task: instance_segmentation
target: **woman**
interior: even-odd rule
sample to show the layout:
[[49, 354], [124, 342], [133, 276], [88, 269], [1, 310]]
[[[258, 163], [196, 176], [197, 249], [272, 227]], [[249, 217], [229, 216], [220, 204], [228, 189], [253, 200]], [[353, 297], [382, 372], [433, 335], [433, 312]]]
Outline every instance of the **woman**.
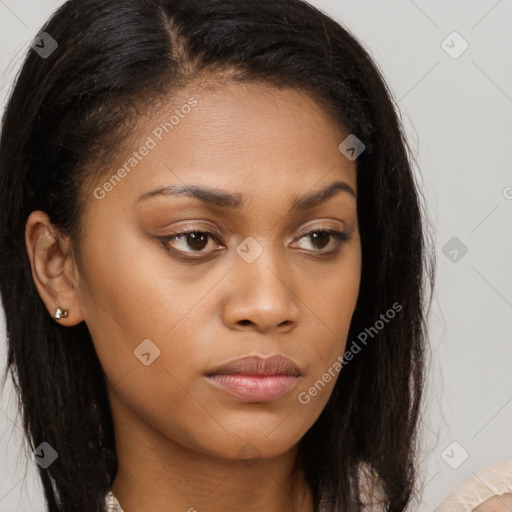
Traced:
[[425, 370], [426, 332], [425, 276], [434, 279], [428, 265], [421, 203], [399, 117], [383, 79], [367, 52], [346, 29], [312, 6], [300, 0], [70, 0], [57, 11], [40, 32], [26, 58], [6, 108], [1, 141], [0, 202], [1, 289], [8, 331], [8, 367], [17, 386], [26, 434], [34, 451], [49, 511], [148, 510], [155, 511], [319, 511], [404, 510], [416, 495], [417, 438]]

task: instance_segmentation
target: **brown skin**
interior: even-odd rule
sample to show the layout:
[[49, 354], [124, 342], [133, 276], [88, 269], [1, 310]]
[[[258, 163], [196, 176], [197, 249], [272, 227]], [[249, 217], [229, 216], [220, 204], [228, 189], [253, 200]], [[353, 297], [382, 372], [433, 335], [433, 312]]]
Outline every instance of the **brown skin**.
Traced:
[[[80, 251], [74, 258], [70, 241], [56, 233], [43, 211], [33, 212], [27, 222], [26, 238], [35, 284], [51, 316], [58, 305], [69, 310], [69, 316], [58, 321], [68, 327], [85, 320], [106, 376], [115, 429], [119, 468], [112, 489], [126, 512], [223, 511], [313, 512], [312, 493], [301, 477], [294, 488], [290, 477], [300, 439], [318, 418], [333, 389], [335, 378], [305, 406], [296, 397], [320, 378], [344, 351], [360, 285], [361, 253], [355, 197], [341, 191], [309, 211], [288, 213], [293, 198], [321, 188], [335, 181], [346, 181], [356, 193], [356, 163], [343, 157], [337, 146], [347, 135], [324, 109], [303, 93], [260, 85], [230, 84], [208, 91], [189, 88], [142, 127], [131, 152], [139, 149], [153, 129], [192, 96], [199, 102], [103, 200], [88, 194]], [[292, 359], [302, 372], [294, 388], [279, 399], [266, 403], [244, 402], [213, 387], [204, 376], [206, 370], [238, 355], [280, 353]], [[201, 185], [242, 194], [246, 203], [237, 213], [184, 196], [158, 196], [135, 203], [139, 195], [160, 186], [185, 183]], [[164, 248], [157, 238], [184, 226], [220, 233], [220, 243], [210, 238], [201, 245], [200, 252], [206, 253], [223, 248], [201, 262], [185, 263]], [[134, 349], [147, 337], [160, 349], [160, 356], [147, 367], [134, 355]], [[262, 254], [249, 265], [235, 250], [250, 235], [264, 248]], [[326, 229], [349, 232], [349, 241], [339, 242], [332, 236], [320, 241], [305, 233]], [[168, 244], [189, 254], [198, 249], [184, 236]], [[122, 154], [96, 186], [101, 186], [130, 156]], [[250, 464], [241, 460], [249, 442], [260, 461]], [[338, 253], [323, 259], [318, 255], [338, 248]]]

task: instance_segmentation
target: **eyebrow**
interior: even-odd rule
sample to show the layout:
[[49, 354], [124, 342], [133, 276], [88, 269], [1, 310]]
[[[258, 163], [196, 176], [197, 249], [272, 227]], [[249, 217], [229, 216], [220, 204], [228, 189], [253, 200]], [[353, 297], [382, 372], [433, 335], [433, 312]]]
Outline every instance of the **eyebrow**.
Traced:
[[[182, 195], [194, 198], [211, 205], [232, 210], [239, 210], [245, 204], [242, 195], [238, 193], [232, 193], [218, 189], [209, 188], [197, 185], [167, 185], [142, 194], [138, 198], [136, 202], [142, 201], [157, 196], [178, 196]], [[315, 191], [309, 192], [302, 196], [293, 198], [290, 210], [297, 211], [302, 211], [313, 208], [326, 201], [338, 193], [345, 193], [357, 199], [356, 193], [348, 183], [341, 181], [335, 181], [320, 189]]]

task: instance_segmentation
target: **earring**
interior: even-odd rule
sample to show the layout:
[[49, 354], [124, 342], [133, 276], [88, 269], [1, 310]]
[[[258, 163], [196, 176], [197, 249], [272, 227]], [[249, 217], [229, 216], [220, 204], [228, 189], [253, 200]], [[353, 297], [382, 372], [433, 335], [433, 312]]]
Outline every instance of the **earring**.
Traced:
[[64, 309], [62, 309], [59, 307], [58, 306], [54, 315], [54, 319], [66, 318], [68, 315], [68, 310]]

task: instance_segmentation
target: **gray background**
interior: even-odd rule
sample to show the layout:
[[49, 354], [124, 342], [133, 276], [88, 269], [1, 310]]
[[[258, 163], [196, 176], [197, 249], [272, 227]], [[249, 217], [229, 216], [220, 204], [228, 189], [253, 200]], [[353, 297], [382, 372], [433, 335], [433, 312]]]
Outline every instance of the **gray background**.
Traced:
[[[476, 471], [492, 463], [512, 459], [512, 224], [512, 169], [510, 152], [512, 125], [512, 78], [510, 52], [512, 45], [512, 0], [436, 1], [417, 0], [379, 1], [317, 0], [312, 2], [342, 23], [359, 39], [375, 59], [397, 100], [408, 136], [418, 163], [417, 175], [434, 229], [438, 273], [430, 324], [432, 358], [423, 432], [422, 475], [423, 497], [413, 510], [430, 511], [457, 485]], [[21, 452], [22, 438], [14, 407], [11, 383], [0, 396], [0, 512], [44, 511], [44, 502], [33, 462]], [[63, 2], [46, 0], [0, 0], [0, 67], [1, 71], [0, 100], [2, 106], [20, 64], [20, 59], [48, 15]], [[3, 323], [0, 327], [0, 368], [5, 366], [5, 333]], [[446, 52], [459, 52], [463, 41], [449, 34], [457, 31], [470, 46], [455, 59]], [[455, 262], [449, 252], [457, 246], [466, 245], [468, 252]]]

